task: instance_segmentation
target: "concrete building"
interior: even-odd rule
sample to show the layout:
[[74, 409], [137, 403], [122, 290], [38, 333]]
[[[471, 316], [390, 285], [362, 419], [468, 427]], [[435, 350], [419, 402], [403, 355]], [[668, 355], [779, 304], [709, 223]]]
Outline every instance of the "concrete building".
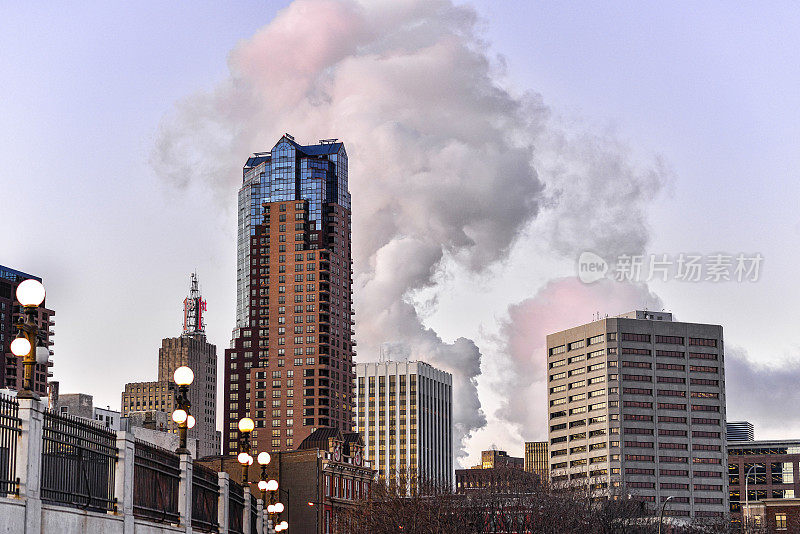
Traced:
[[80, 393], [65, 394], [61, 393], [53, 408], [59, 413], [96, 421], [108, 428], [116, 431], [121, 430], [121, 415], [119, 411], [94, 406], [92, 395]]
[[524, 470], [537, 475], [541, 481], [546, 482], [549, 478], [549, 468], [548, 445], [548, 441], [539, 441], [537, 442], [525, 442], [524, 457]]
[[509, 456], [506, 451], [498, 450], [486, 450], [481, 452], [481, 462], [472, 468], [475, 469], [489, 469], [497, 467], [509, 467], [519, 469], [524, 469], [524, 459], [522, 458]]
[[[220, 438], [216, 426], [216, 411], [217, 359], [216, 346], [207, 342], [203, 314], [206, 309], [206, 302], [201, 297], [196, 275], [192, 273], [190, 294], [184, 301], [184, 323], [183, 332], [180, 337], [163, 339], [158, 358], [158, 381], [127, 383], [122, 396], [122, 417], [128, 417], [138, 412], [163, 412], [170, 414], [175, 408], [176, 387], [173, 380], [173, 372], [180, 366], [188, 366], [194, 371], [194, 380], [188, 391], [192, 414], [196, 421], [195, 427], [188, 430], [188, 440], [195, 440], [198, 452], [202, 457], [220, 454]], [[176, 432], [178, 427], [169, 420], [169, 431]]]
[[[746, 501], [750, 503], [767, 499], [791, 499], [800, 498], [800, 440], [741, 441], [735, 442], [729, 440], [727, 446], [728, 456], [729, 501], [732, 523], [739, 524], [742, 520], [741, 510]], [[745, 481], [747, 481], [747, 497], [745, 493]]]
[[[15, 294], [17, 286], [26, 279], [34, 279], [42, 283], [41, 277], [32, 275], [0, 265], [0, 355], [2, 355], [2, 365], [0, 365], [0, 389], [17, 390], [21, 388], [24, 374], [22, 360], [14, 355], [10, 349], [10, 345], [17, 335], [17, 331], [14, 327], [19, 316], [13, 311], [18, 305]], [[53, 354], [52, 348], [54, 333], [53, 328], [55, 324], [54, 316], [55, 312], [47, 307], [46, 299], [39, 308], [36, 322], [41, 331], [45, 333], [46, 344], [50, 350], [51, 359]], [[34, 374], [34, 391], [42, 397], [48, 396], [48, 380], [53, 376], [51, 371], [53, 364], [52, 359], [46, 364], [36, 364]]]
[[727, 435], [727, 439], [729, 442], [742, 441], [754, 441], [754, 427], [752, 423], [745, 421], [738, 421], [736, 422], [726, 422]]
[[722, 327], [717, 325], [676, 322], [670, 313], [635, 311], [619, 316], [599, 320], [547, 336], [550, 472], [552, 482], [588, 481], [595, 491], [629, 492], [656, 508], [668, 497], [673, 497], [667, 511], [670, 515], [697, 518], [720, 518], [727, 514], [728, 481], [726, 476], [724, 351]]
[[[279, 488], [276, 500], [283, 503], [286, 508], [279, 518], [288, 522], [291, 532], [299, 534], [325, 534], [342, 531], [334, 528], [339, 515], [355, 506], [357, 502], [368, 495], [376, 473], [364, 457], [363, 442], [358, 434], [353, 432], [343, 433], [337, 429], [323, 428], [314, 432], [300, 444], [296, 450], [275, 452], [271, 456], [271, 460], [267, 467], [267, 478], [278, 480]], [[220, 472], [227, 472], [233, 480], [241, 481], [241, 467], [234, 456], [222, 455], [215, 458], [202, 459], [198, 462]], [[260, 497], [262, 492], [256, 488], [261, 475], [261, 467], [256, 462], [249, 467], [248, 476], [253, 493]]]
[[406, 474], [411, 478], [453, 487], [452, 376], [423, 362], [406, 362], [388, 361], [378, 363], [364, 363], [356, 365], [356, 416], [354, 427], [364, 438], [368, 458], [383, 480]]
[[257, 423], [253, 438], [261, 450], [276, 451], [294, 448], [318, 428], [330, 427], [349, 432], [352, 420], [353, 338], [350, 233], [350, 196], [347, 185], [347, 155], [343, 143], [325, 139], [316, 145], [300, 146], [288, 133], [279, 140], [270, 153], [258, 153], [248, 158], [243, 170], [243, 182], [238, 196], [237, 313], [231, 348], [226, 349], [223, 454], [238, 453], [238, 420], [249, 415]]

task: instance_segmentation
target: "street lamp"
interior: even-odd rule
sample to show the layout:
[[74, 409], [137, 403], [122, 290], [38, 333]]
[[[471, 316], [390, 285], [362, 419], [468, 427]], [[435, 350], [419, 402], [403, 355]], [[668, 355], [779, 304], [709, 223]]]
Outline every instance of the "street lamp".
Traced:
[[262, 492], [262, 500], [265, 501], [268, 482], [267, 479], [266, 466], [271, 462], [271, 458], [268, 452], [264, 451], [259, 453], [257, 457], [257, 461], [261, 467], [260, 479], [258, 483], [258, 487]]
[[11, 343], [11, 350], [14, 355], [23, 359], [24, 370], [22, 388], [18, 391], [17, 398], [40, 398], [34, 391], [34, 368], [36, 363], [46, 363], [49, 356], [49, 350], [45, 347], [37, 347], [39, 339], [39, 329], [35, 321], [38, 307], [42, 304], [46, 295], [44, 286], [38, 281], [34, 279], [27, 279], [20, 283], [16, 290], [17, 301], [23, 306], [24, 312], [20, 322], [14, 325], [18, 330], [18, 336]]
[[253, 459], [250, 454], [250, 434], [255, 427], [253, 420], [248, 417], [245, 417], [239, 420], [238, 426], [239, 430], [242, 435], [240, 442], [240, 451], [237, 457], [238, 462], [242, 465], [242, 484], [244, 485], [248, 483], [248, 472], [249, 466], [253, 464]]
[[288, 525], [287, 521], [282, 521], [282, 522], [275, 526], [274, 531], [279, 532], [284, 531], [288, 529]]
[[664, 501], [661, 508], [661, 512], [660, 514], [658, 528], [658, 534], [661, 534], [662, 530], [663, 518], [666, 506], [668, 502], [674, 498], [674, 496], [668, 496]]
[[191, 403], [188, 398], [188, 387], [193, 382], [194, 376], [193, 371], [187, 366], [181, 366], [176, 369], [173, 376], [175, 384], [178, 386], [178, 393], [175, 399], [177, 408], [172, 414], [172, 420], [179, 425], [179, 448], [175, 451], [179, 454], [189, 454], [187, 447], [187, 430], [194, 427], [196, 420], [190, 413]]
[[749, 531], [749, 493], [748, 489], [749, 475], [752, 470], [755, 469], [758, 464], [754, 464], [746, 471], [745, 482], [745, 507], [742, 511], [742, 523], [744, 531], [747, 532]]

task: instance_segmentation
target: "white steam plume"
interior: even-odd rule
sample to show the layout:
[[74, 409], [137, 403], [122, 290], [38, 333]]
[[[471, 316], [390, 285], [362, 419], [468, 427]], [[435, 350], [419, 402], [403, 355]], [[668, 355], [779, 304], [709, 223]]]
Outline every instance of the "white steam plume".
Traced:
[[444, 0], [397, 0], [360, 3], [330, 0], [298, 0], [230, 54], [230, 77], [210, 94], [198, 94], [180, 103], [176, 112], [162, 124], [153, 158], [157, 172], [179, 186], [190, 184], [216, 188], [224, 204], [232, 205], [242, 163], [249, 153], [270, 148], [284, 131], [292, 132], [301, 143], [336, 135], [346, 143], [350, 159], [350, 187], [353, 197], [353, 245], [355, 265], [356, 328], [360, 361], [377, 359], [381, 342], [406, 343], [412, 357], [425, 360], [454, 374], [456, 454], [463, 455], [463, 441], [486, 422], [476, 390], [481, 354], [472, 340], [461, 338], [449, 343], [424, 326], [409, 297], [414, 291], [431, 286], [446, 257], [477, 272], [505, 257], [520, 232], [536, 215], [542, 187], [533, 168], [532, 132], [541, 130], [541, 114], [500, 87], [496, 70], [475, 30], [475, 11]]

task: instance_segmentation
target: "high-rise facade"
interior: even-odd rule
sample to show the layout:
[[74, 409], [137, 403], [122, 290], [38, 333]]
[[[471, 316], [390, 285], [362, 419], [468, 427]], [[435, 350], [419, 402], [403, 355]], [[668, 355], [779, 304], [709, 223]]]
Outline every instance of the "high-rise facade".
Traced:
[[[206, 301], [201, 297], [196, 275], [192, 273], [190, 293], [184, 301], [184, 327], [181, 336], [163, 339], [159, 352], [157, 381], [128, 383], [122, 395], [122, 416], [126, 417], [137, 412], [160, 412], [171, 413], [175, 408], [175, 390], [173, 375], [176, 368], [186, 365], [194, 371], [194, 381], [187, 390], [191, 407], [190, 413], [195, 417], [195, 427], [188, 430], [188, 439], [196, 440], [199, 457], [219, 454], [219, 433], [216, 429], [217, 354], [215, 345], [206, 342], [205, 325], [202, 314], [206, 307]], [[177, 431], [177, 426], [170, 422], [170, 431]]]
[[548, 441], [540, 441], [538, 442], [525, 442], [524, 449], [524, 467], [525, 471], [536, 474], [542, 482], [547, 482], [549, 478]]
[[353, 427], [363, 436], [367, 458], [383, 479], [390, 480], [395, 476], [453, 486], [452, 375], [423, 362], [405, 362], [387, 361], [378, 363], [356, 364], [356, 416]]
[[651, 504], [653, 509], [672, 496], [667, 513], [676, 516], [707, 518], [723, 517], [727, 512], [726, 500], [728, 485], [725, 440], [725, 398], [723, 332], [721, 325], [674, 322], [671, 313], [636, 311], [620, 316], [596, 321], [547, 336], [550, 472], [552, 482], [588, 482], [596, 492], [628, 492]]
[[[13, 311], [18, 305], [15, 294], [17, 286], [26, 279], [34, 279], [41, 282], [42, 278], [0, 265], [0, 353], [4, 357], [0, 368], [0, 389], [8, 389], [17, 390], [21, 388], [24, 374], [22, 358], [14, 355], [10, 349], [10, 345], [17, 335], [17, 331], [14, 325], [20, 316]], [[55, 311], [46, 308], [46, 299], [38, 309], [35, 320], [41, 332], [45, 332], [45, 343], [52, 354], [54, 317]], [[48, 379], [52, 377], [51, 369], [54, 363], [50, 359], [47, 364], [36, 364], [34, 368], [34, 379], [33, 390], [42, 397], [48, 396]]]
[[223, 454], [236, 454], [238, 447], [237, 420], [249, 416], [257, 423], [253, 438], [258, 450], [274, 451], [293, 449], [318, 428], [334, 428], [348, 432], [352, 421], [353, 358], [355, 342], [353, 338], [350, 235], [350, 197], [347, 184], [347, 156], [343, 143], [327, 139], [315, 145], [300, 146], [288, 133], [281, 138], [269, 153], [257, 153], [248, 159], [243, 170], [243, 183], [238, 195], [237, 316], [231, 347], [225, 351], [225, 382]]

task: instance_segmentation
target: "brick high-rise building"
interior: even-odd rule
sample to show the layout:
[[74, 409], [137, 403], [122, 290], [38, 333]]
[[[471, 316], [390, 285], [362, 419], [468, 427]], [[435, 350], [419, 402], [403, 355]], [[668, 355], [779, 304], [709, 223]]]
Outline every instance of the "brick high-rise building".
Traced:
[[[159, 352], [157, 381], [128, 383], [122, 395], [122, 416], [127, 417], [136, 412], [165, 412], [169, 414], [175, 409], [175, 387], [172, 374], [179, 367], [185, 365], [194, 371], [194, 381], [189, 387], [190, 412], [196, 419], [195, 427], [188, 430], [188, 438], [196, 440], [198, 456], [219, 455], [219, 433], [216, 429], [216, 405], [217, 361], [216, 346], [207, 342], [205, 332], [205, 325], [202, 314], [207, 305], [200, 295], [196, 275], [192, 273], [190, 294], [184, 301], [184, 328], [181, 336], [163, 339]], [[177, 426], [170, 422], [170, 431], [176, 432]]]
[[547, 336], [550, 466], [551, 481], [589, 482], [597, 492], [631, 493], [657, 508], [670, 496], [667, 515], [702, 518], [718, 518], [727, 515], [728, 480], [725, 441], [725, 399], [723, 331], [719, 325], [674, 322], [671, 313], [636, 311], [621, 316], [603, 319]]
[[[0, 265], [0, 353], [4, 357], [0, 369], [0, 389], [8, 389], [17, 390], [22, 387], [24, 373], [22, 359], [15, 356], [10, 349], [10, 345], [17, 335], [17, 331], [13, 326], [18, 315], [14, 314], [14, 309], [18, 304], [15, 293], [18, 284], [27, 279], [34, 279], [41, 282], [41, 278]], [[40, 330], [46, 332], [46, 343], [49, 349], [53, 344], [52, 342], [55, 311], [46, 308], [46, 299], [38, 309], [36, 321]], [[40, 364], [35, 365], [33, 390], [42, 397], [48, 396], [48, 379], [53, 376], [50, 370], [54, 363], [50, 360], [46, 365]], [[51, 357], [54, 352], [50, 350]]]
[[350, 196], [347, 186], [347, 156], [343, 143], [328, 139], [315, 145], [302, 146], [286, 133], [269, 153], [257, 153], [248, 159], [243, 169], [243, 183], [238, 196], [237, 316], [231, 347], [225, 351], [223, 454], [236, 454], [238, 447], [238, 420], [249, 415], [257, 425], [252, 437], [258, 450], [274, 451], [293, 449], [318, 428], [333, 428], [348, 432], [352, 423], [353, 351], [350, 233]]

